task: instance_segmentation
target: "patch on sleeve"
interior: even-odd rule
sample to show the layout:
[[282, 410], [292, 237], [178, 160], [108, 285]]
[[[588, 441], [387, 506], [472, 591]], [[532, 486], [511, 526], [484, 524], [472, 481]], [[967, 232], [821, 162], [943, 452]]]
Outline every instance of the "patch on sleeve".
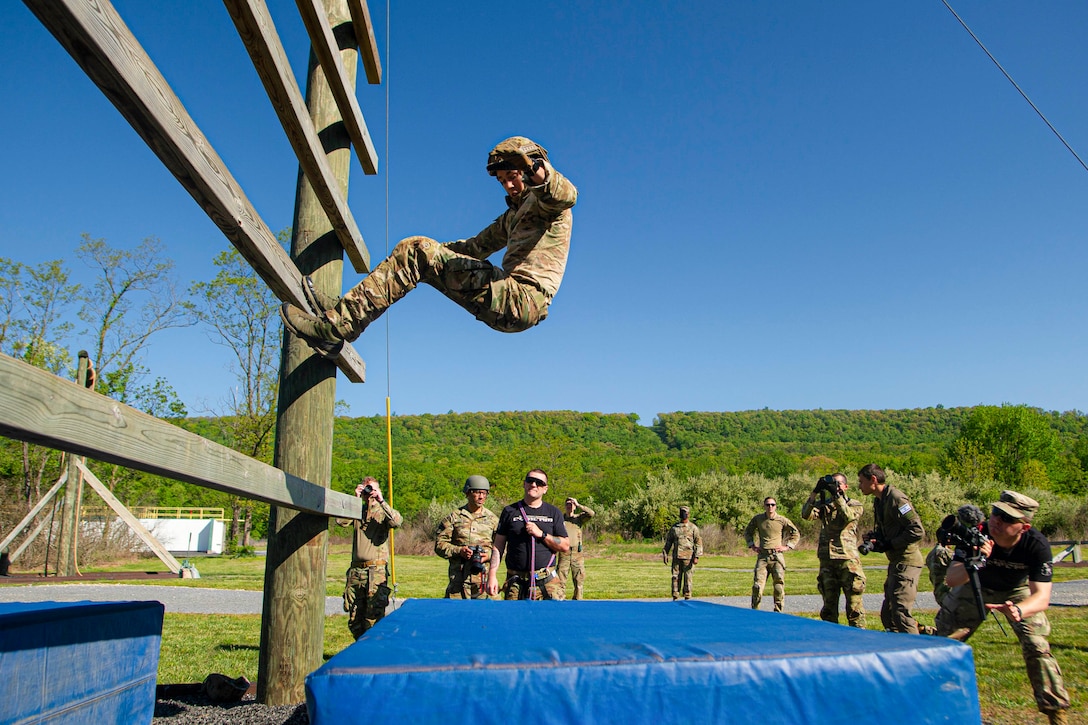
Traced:
[[1048, 578], [1052, 577], [1052, 562], [1045, 562], [1041, 567], [1040, 572], [1043, 576]]
[[911, 511], [913, 506], [908, 502], [904, 502], [898, 509], [901, 515], [905, 515]]

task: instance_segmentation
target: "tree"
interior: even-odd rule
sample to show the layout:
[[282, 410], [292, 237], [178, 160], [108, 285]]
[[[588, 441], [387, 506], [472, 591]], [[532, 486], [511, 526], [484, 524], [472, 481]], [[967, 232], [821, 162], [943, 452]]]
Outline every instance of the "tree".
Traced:
[[[267, 461], [271, 459], [272, 431], [275, 423], [279, 376], [280, 327], [276, 311], [279, 301], [236, 250], [232, 248], [219, 254], [213, 262], [219, 271], [212, 281], [195, 283], [191, 290], [198, 320], [208, 327], [211, 340], [231, 350], [233, 358], [231, 369], [239, 385], [231, 389], [225, 410], [218, 414], [221, 432], [230, 447], [251, 457]], [[230, 543], [236, 544], [242, 498], [230, 495], [229, 502], [232, 512]], [[245, 509], [248, 530], [252, 509], [248, 502]]]
[[1050, 487], [1045, 473], [1057, 464], [1061, 449], [1059, 438], [1048, 417], [1036, 409], [1023, 405], [1004, 404], [1000, 406], [977, 406], [964, 422], [959, 434], [948, 449], [948, 459], [952, 460], [968, 451], [992, 456], [994, 479], [1008, 486], [1020, 486], [1028, 484], [1042, 488]]

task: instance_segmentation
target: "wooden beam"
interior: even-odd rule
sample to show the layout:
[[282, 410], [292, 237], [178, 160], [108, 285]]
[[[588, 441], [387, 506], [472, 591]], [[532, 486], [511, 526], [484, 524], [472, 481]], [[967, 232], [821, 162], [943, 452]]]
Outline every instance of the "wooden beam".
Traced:
[[248, 498], [324, 516], [361, 519], [361, 501], [357, 497], [327, 489], [235, 451], [5, 355], [0, 355], [0, 435], [51, 447]]
[[367, 174], [377, 174], [376, 160], [377, 156], [360, 108], [346, 71], [341, 61], [339, 48], [326, 14], [321, 0], [295, 0], [309, 35], [313, 50], [325, 75], [359, 161]]
[[381, 63], [374, 32], [366, 0], [347, 0], [357, 43], [369, 84], [380, 84], [382, 75]]
[[67, 480], [69, 472], [65, 471], [51, 488], [0, 543], [0, 552], [4, 551], [14, 540], [45, 507], [57, 493]]
[[359, 230], [326, 158], [324, 149], [308, 113], [304, 99], [264, 0], [223, 0], [230, 14], [299, 161], [303, 171], [357, 273], [369, 272], [369, 255]]
[[[301, 274], [261, 218], [142, 47], [108, 1], [86, 2], [79, 0], [23, 0], [28, 7], [77, 62], [172, 173], [280, 299], [307, 309], [301, 289]], [[353, 383], [365, 381], [365, 365], [351, 345], [345, 345], [336, 364]]]
[[180, 573], [181, 565], [157, 538], [149, 531], [140, 522], [85, 465], [81, 460], [77, 460], [74, 465], [83, 473], [84, 479], [99, 496], [155, 554], [174, 574]]

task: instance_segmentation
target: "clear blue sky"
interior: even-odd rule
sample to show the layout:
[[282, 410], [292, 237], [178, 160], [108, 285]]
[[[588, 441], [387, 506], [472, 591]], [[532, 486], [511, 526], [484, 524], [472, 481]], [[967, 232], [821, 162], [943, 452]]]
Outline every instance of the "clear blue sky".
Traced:
[[[459, 3], [394, 1], [387, 44], [385, 3], [370, 5], [387, 71], [390, 125], [386, 126], [386, 87], [361, 84], [358, 95], [381, 158], [382, 174], [369, 178], [353, 165], [349, 203], [376, 259], [404, 235], [423, 234], [447, 241], [475, 234], [502, 211], [502, 191], [483, 169], [487, 150], [506, 135], [525, 134], [549, 148], [554, 163], [580, 188], [568, 273], [547, 322], [517, 336], [491, 331], [429, 287], [421, 287], [388, 313], [389, 330], [380, 320], [356, 344], [368, 365], [368, 384], [337, 386], [352, 415], [384, 414], [388, 379], [394, 413], [559, 409], [635, 413], [648, 425], [659, 411], [891, 407], [1024, 403], [1054, 410], [1088, 409], [1087, 174], [938, 0], [906, 3], [721, 2]], [[0, 87], [3, 91], [4, 174], [0, 183], [0, 254], [29, 264], [66, 256], [78, 276], [88, 274], [72, 255], [83, 231], [123, 248], [157, 235], [177, 262], [182, 284], [213, 276], [212, 258], [229, 243], [22, 3], [0, 3]], [[273, 231], [291, 225], [296, 163], [222, 2], [122, 0], [115, 4]], [[955, 0], [955, 8], [1083, 158], [1088, 156], [1088, 3]], [[193, 413], [217, 406], [231, 384], [227, 354], [196, 328], [163, 335], [154, 342], [145, 363], [170, 380]], [[293, 1], [269, 2], [300, 79], [308, 48]]]

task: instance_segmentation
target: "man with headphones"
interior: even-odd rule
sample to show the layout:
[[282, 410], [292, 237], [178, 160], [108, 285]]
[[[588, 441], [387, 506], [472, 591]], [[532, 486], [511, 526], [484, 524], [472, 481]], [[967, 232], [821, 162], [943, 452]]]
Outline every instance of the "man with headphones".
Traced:
[[[384, 311], [423, 281], [432, 286], [493, 329], [503, 332], [521, 332], [543, 321], [562, 280], [569, 252], [576, 188], [550, 164], [546, 150], [526, 137], [515, 136], [502, 141], [490, 151], [485, 170], [499, 181], [506, 193], [506, 210], [477, 236], [443, 244], [424, 236], [409, 237], [398, 243], [389, 257], [339, 300], [320, 293], [309, 276], [303, 279], [303, 292], [312, 310], [305, 311], [285, 302], [279, 311], [287, 329], [325, 358], [337, 357], [345, 341], [353, 341]], [[493, 265], [487, 258], [505, 248], [501, 267]]]
[[499, 522], [498, 516], [485, 507], [490, 488], [489, 480], [481, 475], [471, 475], [464, 483], [463, 490], [467, 499], [465, 505], [447, 515], [438, 527], [435, 553], [449, 561], [448, 575], [449, 581], [444, 598], [477, 599], [487, 599], [487, 570], [491, 555], [492, 538]]

